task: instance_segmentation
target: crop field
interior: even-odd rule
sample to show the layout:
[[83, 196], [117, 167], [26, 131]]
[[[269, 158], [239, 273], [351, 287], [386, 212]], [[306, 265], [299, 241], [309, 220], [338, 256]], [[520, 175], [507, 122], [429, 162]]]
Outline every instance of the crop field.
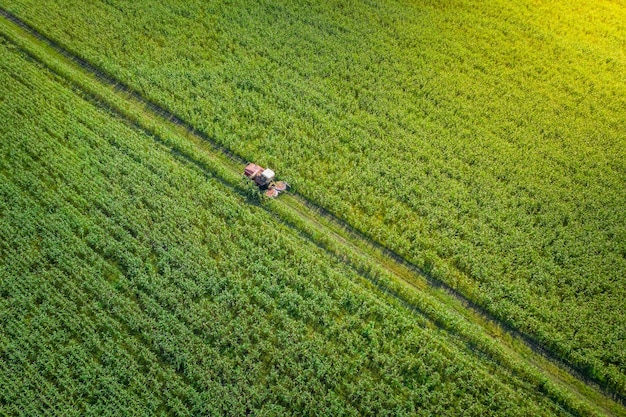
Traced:
[[[567, 378], [585, 382], [623, 403], [626, 393], [626, 183], [626, 6], [620, 2], [470, 2], [388, 1], [364, 2], [116, 1], [0, 0], [0, 6], [47, 40], [17, 42], [21, 29], [0, 15], [0, 269], [0, 415], [284, 415], [560, 415], [625, 414], [624, 407], [593, 396]], [[216, 146], [237, 158], [275, 168], [299, 198], [353, 232], [348, 235], [294, 209], [296, 200], [263, 201], [216, 156]], [[397, 271], [372, 256], [379, 246], [448, 292], [394, 277]], [[536, 350], [532, 355], [456, 304], [455, 297]], [[197, 132], [195, 139], [169, 129], [149, 108], [161, 109]], [[126, 96], [80, 74], [92, 68], [135, 94]], [[65, 53], [65, 67], [51, 63], [56, 50]], [[539, 361], [543, 354], [559, 365], [553, 370]], [[89, 64], [85, 71], [67, 55]]]
[[536, 339], [583, 373], [622, 395], [626, 394], [626, 317], [624, 313], [626, 258], [626, 94], [624, 53], [626, 8], [618, 2], [558, 2], [546, 7], [524, 2], [482, 5], [459, 1], [442, 5], [418, 2], [326, 3], [314, 6], [297, 2], [134, 2], [74, 2], [71, 8], [61, 2], [12, 0], [0, 4], [85, 59], [176, 114], [236, 154], [275, 167], [291, 180], [297, 191], [469, 298], [502, 320]]
[[465, 413], [472, 415], [558, 415], [564, 412], [535, 387], [479, 356], [427, 320], [362, 285], [363, 278], [268, 215], [204, 171], [176, 158], [169, 149], [79, 96], [60, 79], [27, 58], [10, 43], [1, 42], [0, 78], [7, 94], [0, 106], [0, 116], [6, 121], [2, 128], [0, 200], [0, 275], [0, 348], [0, 413], [11, 415], [153, 415], [158, 414], [273, 415], [294, 412], [307, 415], [379, 415]]

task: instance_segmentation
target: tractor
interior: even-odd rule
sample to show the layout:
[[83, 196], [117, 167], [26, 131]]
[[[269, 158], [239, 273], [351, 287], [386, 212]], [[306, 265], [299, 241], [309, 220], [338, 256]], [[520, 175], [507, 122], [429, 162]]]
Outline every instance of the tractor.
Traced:
[[274, 171], [270, 169], [266, 169], [254, 163], [248, 163], [244, 170], [244, 176], [252, 180], [253, 180], [260, 190], [264, 190], [265, 195], [270, 198], [274, 198], [288, 189], [289, 185], [286, 181], [274, 181], [275, 177]]

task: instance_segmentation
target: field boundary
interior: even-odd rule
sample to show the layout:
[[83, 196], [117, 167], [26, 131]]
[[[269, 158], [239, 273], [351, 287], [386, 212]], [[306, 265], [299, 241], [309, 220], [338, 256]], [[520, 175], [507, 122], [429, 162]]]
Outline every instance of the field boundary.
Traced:
[[[394, 252], [370, 238], [333, 214], [297, 193], [292, 193], [277, 201], [257, 204], [281, 218], [282, 222], [308, 236], [311, 241], [329, 252], [356, 252], [358, 257], [376, 259], [376, 264], [400, 281], [402, 286], [408, 286], [415, 290], [424, 291], [439, 304], [444, 306], [475, 326], [482, 329], [488, 339], [504, 345], [509, 351], [514, 350], [522, 359], [529, 354], [522, 352], [521, 343], [544, 360], [517, 359], [540, 370], [532, 378], [546, 373], [570, 389], [580, 392], [580, 387], [574, 388], [575, 382], [563, 380], [563, 375], [555, 375], [555, 369], [548, 370], [546, 361], [557, 366], [588, 386], [623, 405], [626, 399], [618, 393], [608, 390], [573, 367], [531, 337], [495, 317], [448, 285], [432, 276]], [[78, 65], [86, 74], [82, 74], [87, 81], [78, 81], [68, 74], [60, 72], [22, 46], [23, 51], [79, 89], [91, 99], [152, 136], [160, 143], [172, 148], [172, 152], [201, 169], [210, 172], [226, 185], [245, 196], [246, 188], [236, 185], [242, 175], [237, 173], [245, 159], [220, 144], [167, 109], [145, 98], [141, 94], [69, 51], [62, 45], [44, 35], [9, 12], [0, 8], [0, 15], [43, 43], [67, 60], [63, 65]], [[84, 82], [98, 82], [113, 90], [117, 96], [116, 101], [122, 104], [131, 100], [147, 114], [139, 115], [132, 111], [125, 111], [85, 86]], [[188, 145], [190, 149], [198, 147], [209, 162], [196, 160], [193, 151], [188, 151], [187, 145], [183, 148], [172, 147], [170, 142], [163, 140], [163, 128], [170, 134], [176, 134], [190, 140], [201, 141], [211, 149], [197, 145]], [[485, 346], [476, 350], [488, 354], [492, 360], [505, 367], [515, 374], [519, 373], [511, 363], [502, 364], [501, 352], [484, 352]], [[420, 308], [400, 294], [386, 286], [378, 289], [421, 312]], [[623, 414], [623, 409], [607, 405], [600, 405], [603, 412]], [[580, 394], [596, 405], [600, 403], [598, 396]], [[350, 265], [359, 272], [359, 261], [350, 258]], [[180, 129], [172, 129], [164, 126], [168, 121]], [[501, 333], [505, 333], [510, 340], [505, 343]], [[459, 336], [458, 330], [443, 327]], [[436, 322], [429, 313], [424, 313], [431, 321]], [[468, 340], [468, 335], [461, 335], [462, 340]], [[147, 117], [150, 122], [146, 122], [141, 117]], [[316, 234], [327, 235], [321, 238]], [[205, 155], [209, 151], [213, 155]]]

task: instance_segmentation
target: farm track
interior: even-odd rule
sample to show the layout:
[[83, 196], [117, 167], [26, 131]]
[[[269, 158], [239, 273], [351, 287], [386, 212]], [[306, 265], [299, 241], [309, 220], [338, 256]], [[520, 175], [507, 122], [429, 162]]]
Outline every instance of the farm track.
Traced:
[[[449, 332], [480, 353], [520, 377], [540, 387], [544, 375], [557, 386], [576, 396], [580, 401], [591, 406], [594, 411], [609, 415], [626, 415], [626, 411], [607, 397], [622, 405], [626, 404], [626, 398], [614, 392], [610, 392], [566, 363], [531, 337], [496, 319], [483, 309], [444, 283], [435, 279], [394, 252], [377, 243], [331, 213], [300, 195], [292, 193], [270, 203], [255, 203], [278, 218], [286, 225], [357, 270], [382, 292], [395, 299], [406, 307], [424, 314], [439, 327]], [[242, 196], [247, 197], [247, 190], [242, 186], [240, 170], [245, 160], [163, 107], [146, 99], [137, 92], [69, 51], [5, 10], [0, 9], [4, 24], [0, 26], [3, 36], [15, 43], [29, 56], [43, 65], [89, 99], [154, 137], [156, 141], [170, 149], [175, 157], [198, 168]], [[372, 265], [381, 268], [400, 285], [392, 288], [367, 272]], [[437, 308], [455, 312], [455, 320], [451, 323], [431, 311]], [[580, 414], [558, 395], [551, 397], [575, 414]], [[423, 301], [419, 305], [410, 293], [420, 293]], [[185, 144], [181, 146], [172, 137], [182, 138]]]

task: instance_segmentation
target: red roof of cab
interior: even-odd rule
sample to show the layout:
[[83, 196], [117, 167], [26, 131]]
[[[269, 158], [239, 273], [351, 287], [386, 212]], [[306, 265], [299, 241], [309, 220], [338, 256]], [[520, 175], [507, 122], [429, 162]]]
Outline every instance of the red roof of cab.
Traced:
[[245, 176], [249, 178], [253, 178], [264, 170], [262, 167], [253, 163], [248, 163], [245, 168], [244, 173]]

